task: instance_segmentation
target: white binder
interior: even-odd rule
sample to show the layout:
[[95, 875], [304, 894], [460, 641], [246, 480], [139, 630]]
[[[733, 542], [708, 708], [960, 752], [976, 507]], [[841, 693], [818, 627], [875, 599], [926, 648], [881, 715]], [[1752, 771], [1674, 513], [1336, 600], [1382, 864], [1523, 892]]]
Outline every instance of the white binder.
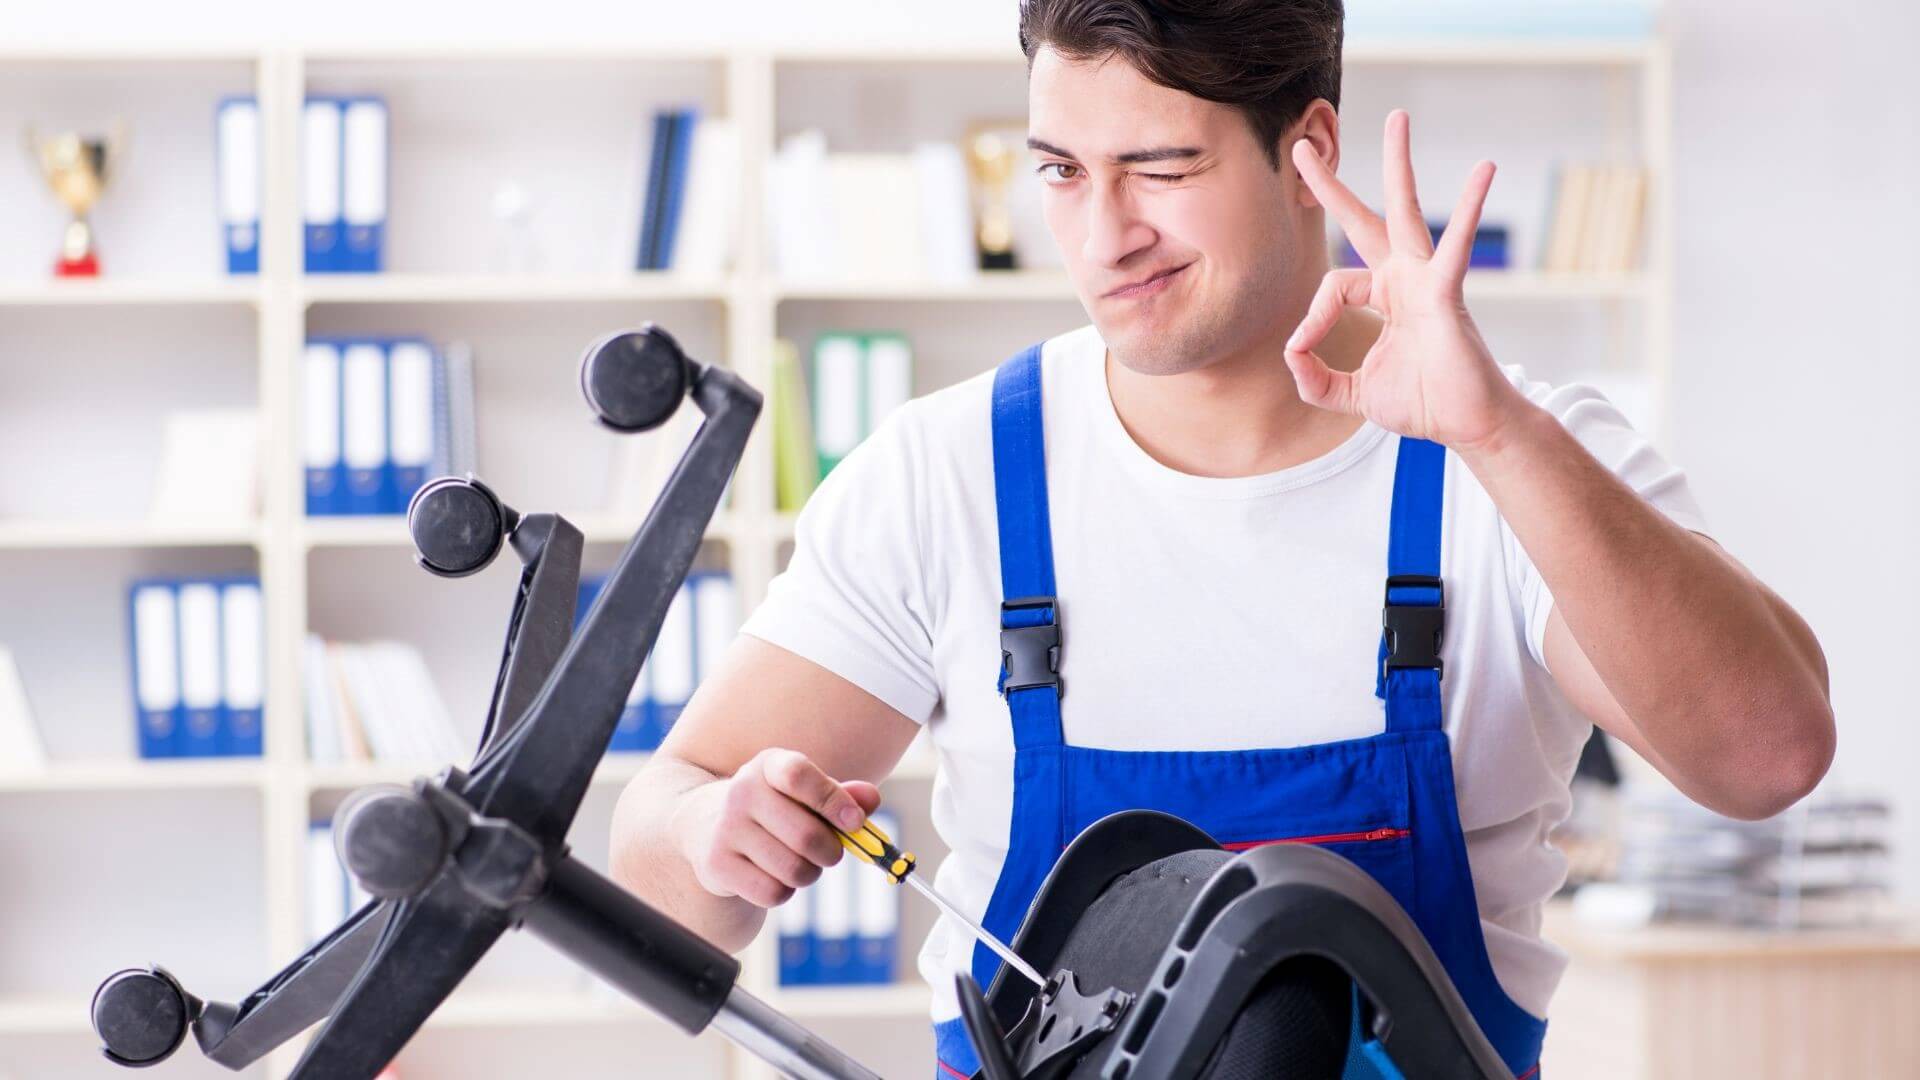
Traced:
[[342, 108], [339, 100], [314, 97], [306, 101], [303, 111], [302, 135], [303, 139], [301, 200], [305, 242], [305, 270], [309, 273], [337, 271], [342, 268], [340, 227], [342, 199], [341, 157]]
[[912, 350], [906, 339], [896, 335], [875, 335], [866, 340], [866, 387], [863, 435], [873, 433], [890, 413], [912, 397]]
[[695, 685], [705, 681], [714, 670], [738, 631], [740, 620], [736, 591], [731, 576], [725, 573], [698, 574], [691, 582], [695, 590], [694, 617], [696, 632], [695, 659]]
[[395, 513], [404, 513], [412, 496], [427, 480], [435, 457], [434, 358], [432, 350], [425, 342], [414, 340], [397, 340], [388, 349], [389, 365], [390, 438], [394, 488], [388, 510]]
[[178, 757], [181, 743], [176, 736], [179, 720], [180, 692], [175, 591], [171, 584], [155, 582], [136, 586], [132, 595], [133, 661], [140, 755], [145, 758]]
[[252, 98], [228, 98], [220, 104], [217, 115], [217, 188], [218, 212], [224, 236], [229, 274], [258, 273], [260, 202], [260, 170], [259, 114], [257, 104]]
[[862, 347], [859, 339], [849, 335], [828, 335], [821, 338], [815, 345], [814, 424], [817, 447], [827, 466], [836, 463], [858, 444], [863, 434], [861, 423], [862, 399]]
[[341, 359], [338, 345], [325, 341], [309, 341], [304, 349], [302, 391], [303, 419], [302, 437], [304, 466], [306, 473], [306, 512], [308, 516], [334, 515], [345, 511], [342, 464]]
[[233, 756], [259, 756], [262, 751], [262, 715], [264, 696], [264, 611], [260, 585], [250, 580], [224, 583], [221, 588], [222, 675], [226, 714], [221, 753]]
[[182, 730], [182, 756], [202, 757], [218, 755], [223, 722], [222, 709], [221, 637], [219, 587], [208, 582], [189, 582], [180, 584], [177, 598], [180, 640], [180, 693], [185, 712]]
[[353, 98], [345, 102], [342, 123], [342, 167], [343, 269], [355, 272], [372, 272], [382, 269], [385, 227], [388, 209], [388, 111], [385, 102], [375, 98]]
[[345, 509], [352, 514], [382, 513], [385, 500], [384, 474], [388, 461], [387, 384], [385, 350], [379, 343], [359, 342], [347, 345], [342, 354], [342, 406], [344, 414], [342, 454], [345, 471]]

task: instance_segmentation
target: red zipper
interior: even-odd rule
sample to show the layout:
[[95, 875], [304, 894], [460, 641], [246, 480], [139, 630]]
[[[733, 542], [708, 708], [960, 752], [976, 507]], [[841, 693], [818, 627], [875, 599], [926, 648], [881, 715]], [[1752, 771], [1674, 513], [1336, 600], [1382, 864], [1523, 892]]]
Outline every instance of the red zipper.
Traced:
[[1351, 832], [1257, 840], [1228, 842], [1221, 845], [1226, 850], [1239, 851], [1274, 843], [1313, 843], [1366, 842], [1381, 841], [1409, 837], [1411, 833], [1410, 829], [1386, 827], [1362, 832]]

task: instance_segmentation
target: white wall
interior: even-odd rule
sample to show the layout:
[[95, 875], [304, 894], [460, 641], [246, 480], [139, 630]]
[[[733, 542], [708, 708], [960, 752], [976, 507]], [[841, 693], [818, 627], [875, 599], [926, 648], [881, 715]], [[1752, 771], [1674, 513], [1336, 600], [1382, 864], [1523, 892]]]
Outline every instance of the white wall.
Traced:
[[[1920, 719], [1903, 691], [1920, 654], [1920, 631], [1906, 611], [1920, 523], [1920, 428], [1909, 420], [1920, 391], [1920, 355], [1910, 313], [1920, 290], [1920, 77], [1909, 51], [1920, 38], [1920, 9], [1905, 0], [1673, 0], [1667, 11], [1676, 53], [1678, 298], [1675, 396], [1677, 449], [1721, 541], [1806, 615], [1827, 648], [1842, 733], [1835, 778], [1852, 787], [1906, 792], [1920, 752]], [[121, 42], [209, 44], [269, 41], [456, 43], [705, 39], [713, 32], [715, 5], [652, 1], [612, 6], [592, 0], [467, 4], [450, 20], [445, 6], [356, 0], [301, 5], [288, 13], [248, 0], [176, 0], [166, 5], [99, 0], [87, 5], [16, 4], [0, 32], [32, 44]], [[728, 5], [726, 29], [762, 40], [894, 40], [920, 33], [1014, 47], [1014, 1], [753, 0]], [[1909, 805], [1901, 834], [1905, 893], [1920, 898], [1920, 809]]]
[[1818, 5], [1786, 0], [1687, 0], [1672, 11], [1677, 73], [1677, 263], [1676, 370], [1677, 450], [1722, 541], [1806, 617], [1826, 648], [1841, 734], [1832, 782], [1905, 796], [1899, 842], [1905, 896], [1920, 897], [1920, 806], [1913, 801], [1920, 721], [1904, 689], [1916, 666], [1916, 639], [1905, 596], [1920, 533], [1920, 429], [1913, 420], [1920, 383], [1920, 344], [1911, 314], [1920, 291], [1920, 206], [1913, 179], [1920, 170], [1920, 79], [1910, 49], [1920, 38], [1920, 12], [1902, 0], [1846, 0]]

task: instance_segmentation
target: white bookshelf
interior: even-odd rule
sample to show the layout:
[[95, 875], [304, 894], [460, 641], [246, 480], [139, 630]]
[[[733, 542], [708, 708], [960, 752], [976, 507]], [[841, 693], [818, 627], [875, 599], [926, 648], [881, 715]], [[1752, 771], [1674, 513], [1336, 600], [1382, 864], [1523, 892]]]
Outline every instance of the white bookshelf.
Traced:
[[[839, 150], [900, 149], [906, 137], [957, 138], [969, 118], [1022, 109], [1025, 65], [1015, 50], [918, 41], [897, 48], [623, 45], [568, 49], [9, 50], [0, 59], [0, 128], [96, 126], [130, 95], [137, 150], [96, 216], [108, 277], [82, 282], [47, 281], [59, 212], [29, 173], [0, 174], [0, 233], [21, 238], [0, 261], [0, 463], [0, 640], [14, 648], [57, 764], [44, 774], [0, 777], [0, 821], [33, 817], [35, 829], [0, 834], [0, 862], [23, 857], [52, 873], [0, 889], [0, 956], [26, 941], [87, 934], [92, 945], [64, 967], [42, 948], [20, 974], [0, 964], [0, 1041], [27, 1048], [20, 1075], [116, 1075], [89, 1048], [86, 995], [113, 967], [162, 961], [207, 996], [233, 1001], [305, 947], [303, 847], [308, 821], [354, 788], [438, 769], [305, 762], [300, 659], [304, 634], [405, 636], [421, 646], [458, 722], [478, 728], [518, 568], [509, 555], [476, 579], [446, 583], [417, 569], [400, 519], [304, 519], [294, 365], [308, 333], [413, 332], [475, 345], [482, 475], [516, 509], [564, 512], [588, 537], [586, 570], [606, 569], [640, 520], [595, 509], [613, 436], [596, 431], [576, 389], [579, 352], [604, 332], [654, 318], [703, 361], [723, 363], [764, 389], [776, 333], [806, 347], [823, 327], [904, 328], [915, 340], [918, 394], [984, 371], [1025, 344], [1087, 321], [1064, 272], [1046, 267], [946, 284], [886, 272], [840, 281], [781, 281], [768, 262], [763, 189], [778, 137], [823, 122]], [[1466, 295], [1500, 356], [1503, 319], [1597, 341], [1603, 361], [1648, 372], [1662, 393], [1671, 361], [1671, 75], [1665, 43], [1350, 41], [1343, 178], [1376, 199], [1378, 124], [1388, 105], [1411, 105], [1424, 206], [1449, 209], [1470, 161], [1493, 156], [1503, 167], [1486, 215], [1530, 236], [1539, 225], [1544, 162], [1568, 154], [1626, 153], [1652, 170], [1644, 270], [1614, 276], [1474, 271]], [[123, 600], [125, 580], [144, 573], [257, 570], [268, 602], [267, 756], [255, 761], [141, 762], [132, 758]], [[694, 1043], [521, 943], [451, 1000], [401, 1059], [407, 1080], [519, 1074], [507, 1054], [568, 1029], [570, 1074], [770, 1074], [714, 1035]], [[690, 99], [733, 121], [744, 144], [736, 268], [717, 280], [620, 269], [636, 232], [643, 124], [656, 104]], [[393, 106], [393, 188], [387, 274], [302, 275], [296, 163], [299, 102], [308, 90], [381, 92]], [[263, 510], [257, 520], [179, 526], [143, 520], [159, 408], [253, 402], [267, 432]], [[906, 899], [897, 987], [778, 988], [768, 934], [743, 955], [747, 986], [870, 1060], [885, 1075], [919, 1073], [932, 1047], [913, 957], [933, 915]], [[225, 277], [211, 211], [213, 105], [224, 93], [254, 93], [263, 105], [263, 263], [257, 278]], [[791, 550], [794, 516], [773, 512], [771, 444], [763, 417], [701, 558], [729, 565], [750, 609]], [[509, 173], [563, 203], [543, 209], [551, 249], [540, 272], [489, 272], [485, 185]], [[932, 865], [943, 853], [926, 817], [932, 762], [916, 756], [886, 785], [909, 842]], [[645, 758], [618, 755], [601, 764], [581, 814], [575, 850], [604, 866], [605, 811]], [[162, 904], [151, 918], [137, 889], [157, 878], [196, 886], [203, 874], [242, 915], [237, 930]], [[155, 817], [154, 857], [124, 869], [87, 862], [123, 821]], [[1489, 129], [1518, 84], [1553, 100], [1551, 124]], [[50, 418], [104, 440], [62, 442], [54, 453], [5, 433], [19, 421]], [[194, 824], [217, 813], [225, 848], [173, 857]], [[278, 1080], [297, 1059], [297, 1043], [245, 1074]], [[170, 1075], [226, 1075], [200, 1070], [189, 1047], [163, 1070]], [[1491, 83], [1500, 107], [1449, 107]], [[49, 888], [73, 897], [71, 923], [59, 924]], [[66, 603], [43, 582], [88, 580]], [[160, 220], [159, 198], [189, 207]], [[870, 116], [845, 104], [880, 99]]]

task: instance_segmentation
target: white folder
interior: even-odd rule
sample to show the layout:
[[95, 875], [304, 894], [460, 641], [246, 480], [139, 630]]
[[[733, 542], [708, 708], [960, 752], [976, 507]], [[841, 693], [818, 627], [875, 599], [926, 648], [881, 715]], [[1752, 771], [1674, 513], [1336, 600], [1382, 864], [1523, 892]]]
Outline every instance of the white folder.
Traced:
[[337, 268], [340, 241], [339, 227], [342, 206], [341, 155], [342, 110], [338, 101], [330, 99], [311, 99], [304, 104], [303, 114], [302, 193], [301, 197], [306, 243], [306, 268], [310, 271]]
[[858, 339], [848, 335], [830, 335], [822, 338], [815, 347], [815, 429], [817, 446], [821, 454], [836, 461], [851, 451], [859, 442], [863, 434], [861, 423], [862, 391], [861, 383], [862, 347]]
[[736, 635], [740, 624], [740, 617], [736, 592], [731, 576], [725, 573], [701, 574], [693, 580], [695, 592], [694, 617], [696, 630], [695, 669], [696, 684], [704, 682], [717, 667], [720, 659]]
[[185, 711], [184, 746], [187, 756], [203, 756], [217, 752], [220, 737], [222, 696], [220, 604], [218, 586], [203, 582], [190, 582], [181, 584], [178, 594], [180, 641], [181, 698]]
[[684, 705], [691, 696], [695, 685], [695, 662], [694, 611], [687, 585], [683, 583], [671, 603], [649, 658], [654, 700], [659, 705], [669, 707]]

